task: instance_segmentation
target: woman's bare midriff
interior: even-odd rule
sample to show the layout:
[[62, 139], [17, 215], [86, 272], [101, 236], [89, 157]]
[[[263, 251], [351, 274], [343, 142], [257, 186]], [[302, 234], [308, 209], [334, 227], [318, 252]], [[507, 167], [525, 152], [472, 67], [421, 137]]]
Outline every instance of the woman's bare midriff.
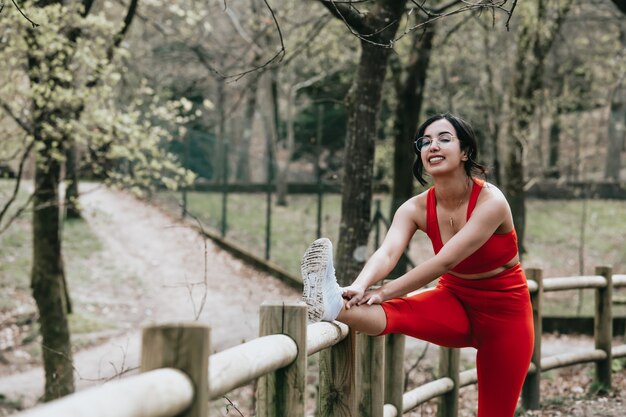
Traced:
[[502, 266], [489, 271], [477, 274], [464, 274], [452, 271], [447, 272], [456, 277], [464, 279], [483, 279], [493, 277], [513, 267], [519, 263], [519, 256], [517, 253], [512, 259]]

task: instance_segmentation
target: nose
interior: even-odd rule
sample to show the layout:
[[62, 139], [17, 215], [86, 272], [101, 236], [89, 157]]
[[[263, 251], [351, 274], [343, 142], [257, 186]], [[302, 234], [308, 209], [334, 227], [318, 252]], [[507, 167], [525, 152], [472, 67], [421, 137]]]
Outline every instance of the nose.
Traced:
[[430, 152], [432, 152], [435, 150], [439, 150], [440, 148], [438, 139], [433, 139], [430, 144], [429, 149]]

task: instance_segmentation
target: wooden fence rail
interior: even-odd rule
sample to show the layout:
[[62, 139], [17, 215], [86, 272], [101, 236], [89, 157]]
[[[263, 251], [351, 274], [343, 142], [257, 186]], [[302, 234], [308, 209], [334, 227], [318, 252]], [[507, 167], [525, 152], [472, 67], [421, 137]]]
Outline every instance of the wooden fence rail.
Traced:
[[[394, 352], [405, 345], [398, 335], [382, 337], [368, 337], [351, 331], [346, 325], [337, 322], [306, 325], [306, 306], [300, 302], [265, 304], [260, 309], [260, 338], [209, 356], [209, 328], [197, 323], [185, 323], [147, 327], [143, 332], [141, 369], [142, 373], [86, 390], [18, 414], [18, 417], [62, 416], [67, 417], [204, 417], [208, 415], [208, 402], [257, 379], [257, 415], [265, 417], [292, 416], [303, 417], [305, 413], [307, 357], [319, 353], [320, 379], [317, 412], [320, 417], [335, 416], [390, 417], [398, 416], [433, 398], [440, 397], [439, 415], [443, 417], [458, 416], [458, 389], [477, 382], [476, 368], [459, 372], [459, 350], [441, 348], [439, 378], [398, 396], [398, 384], [403, 391], [404, 370], [389, 360], [397, 355], [384, 355], [390, 344]], [[543, 292], [587, 288], [596, 290], [595, 348], [584, 352], [569, 352], [549, 357], [541, 358], [541, 337], [536, 337], [534, 353], [522, 394], [524, 408], [537, 409], [540, 402], [539, 384], [541, 372], [570, 365], [592, 362], [596, 364], [596, 382], [607, 389], [611, 387], [611, 359], [626, 356], [626, 344], [612, 347], [611, 302], [613, 288], [626, 286], [626, 275], [613, 275], [609, 267], [598, 267], [594, 276], [548, 278], [542, 279], [541, 269], [527, 269], [536, 333], [540, 335]]]

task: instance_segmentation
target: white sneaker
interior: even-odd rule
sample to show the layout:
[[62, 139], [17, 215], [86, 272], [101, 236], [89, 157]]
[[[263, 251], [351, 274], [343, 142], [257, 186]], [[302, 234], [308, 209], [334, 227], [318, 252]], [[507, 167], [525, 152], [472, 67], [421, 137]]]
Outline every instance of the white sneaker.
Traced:
[[304, 286], [302, 299], [308, 306], [308, 322], [328, 321], [332, 321], [336, 319], [343, 305], [342, 291], [336, 280], [332, 257], [333, 253], [332, 244], [328, 238], [320, 238], [312, 243], [303, 256], [301, 264], [301, 270]]

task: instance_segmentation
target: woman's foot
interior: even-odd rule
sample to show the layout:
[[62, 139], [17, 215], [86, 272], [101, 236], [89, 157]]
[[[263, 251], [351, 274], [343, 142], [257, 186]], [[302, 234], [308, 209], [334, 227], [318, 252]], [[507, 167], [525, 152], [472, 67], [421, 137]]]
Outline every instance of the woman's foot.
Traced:
[[336, 319], [343, 306], [342, 290], [337, 283], [332, 259], [333, 253], [332, 244], [328, 238], [322, 238], [313, 242], [304, 254], [301, 264], [301, 270], [304, 286], [302, 299], [308, 306], [308, 322], [328, 321], [332, 321]]

